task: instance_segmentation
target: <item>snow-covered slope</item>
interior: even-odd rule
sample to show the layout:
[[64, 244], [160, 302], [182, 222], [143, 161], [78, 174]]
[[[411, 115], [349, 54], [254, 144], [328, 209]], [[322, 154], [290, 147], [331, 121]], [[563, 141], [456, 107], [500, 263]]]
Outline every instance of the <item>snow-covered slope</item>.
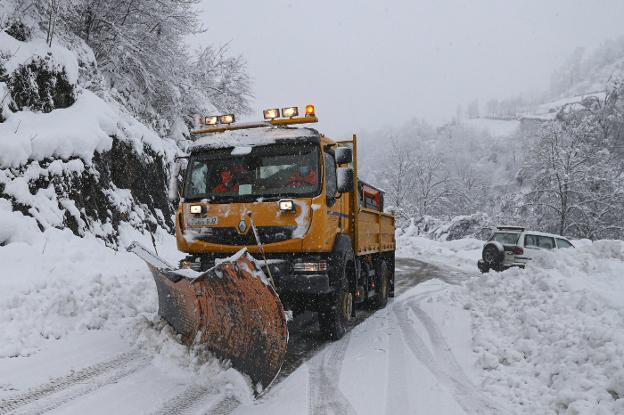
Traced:
[[[0, 190], [0, 223], [8, 224], [0, 230], [0, 245], [16, 241], [27, 241], [37, 229], [68, 228], [78, 236], [94, 235], [103, 239], [113, 246], [117, 245], [120, 226], [125, 222], [140, 230], [153, 231], [159, 226], [170, 230], [172, 226], [172, 207], [165, 197], [169, 165], [179, 150], [176, 142], [159, 136], [130, 113], [106, 86], [90, 48], [79, 39], [67, 33], [61, 34], [48, 46], [42, 31], [38, 30], [35, 18], [27, 14], [21, 17], [30, 30], [23, 36], [0, 30]], [[0, 17], [4, 16], [11, 5], [3, 4]]]

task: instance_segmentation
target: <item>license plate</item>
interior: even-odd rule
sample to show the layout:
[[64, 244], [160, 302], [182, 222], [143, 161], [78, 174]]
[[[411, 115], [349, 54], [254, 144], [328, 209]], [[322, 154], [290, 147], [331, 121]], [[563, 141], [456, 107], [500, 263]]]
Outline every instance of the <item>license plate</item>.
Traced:
[[219, 222], [218, 221], [217, 217], [208, 217], [204, 218], [190, 218], [188, 221], [188, 225], [191, 226], [210, 226], [215, 225]]

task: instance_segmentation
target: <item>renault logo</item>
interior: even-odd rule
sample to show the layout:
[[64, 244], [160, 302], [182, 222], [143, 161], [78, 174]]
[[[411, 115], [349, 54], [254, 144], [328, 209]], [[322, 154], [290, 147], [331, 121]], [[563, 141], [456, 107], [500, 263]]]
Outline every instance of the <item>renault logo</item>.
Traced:
[[238, 225], [239, 230], [242, 234], [243, 233], [247, 230], [247, 225], [244, 219], [241, 219]]

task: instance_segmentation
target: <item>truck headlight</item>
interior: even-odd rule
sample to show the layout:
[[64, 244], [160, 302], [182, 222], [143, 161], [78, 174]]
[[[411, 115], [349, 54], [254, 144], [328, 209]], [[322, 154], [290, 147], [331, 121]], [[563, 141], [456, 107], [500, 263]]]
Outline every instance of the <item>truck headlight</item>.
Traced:
[[293, 264], [293, 271], [298, 273], [313, 272], [326, 272], [328, 269], [328, 262], [325, 260], [318, 260], [320, 261], [297, 262]]
[[295, 204], [293, 200], [281, 200], [277, 203], [279, 203], [279, 209], [284, 212], [294, 212], [295, 210]]
[[191, 205], [190, 208], [190, 213], [193, 214], [201, 214], [202, 212], [202, 206], [200, 205]]

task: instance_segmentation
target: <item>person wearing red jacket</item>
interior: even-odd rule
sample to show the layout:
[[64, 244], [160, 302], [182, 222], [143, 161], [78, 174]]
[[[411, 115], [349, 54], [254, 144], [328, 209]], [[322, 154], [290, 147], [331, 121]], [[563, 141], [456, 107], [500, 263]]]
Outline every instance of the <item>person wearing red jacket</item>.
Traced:
[[294, 187], [298, 187], [311, 186], [316, 185], [317, 181], [317, 175], [315, 169], [311, 168], [308, 166], [299, 166], [299, 168], [289, 177], [288, 182], [290, 186]]
[[219, 173], [221, 181], [217, 186], [213, 188], [213, 193], [229, 193], [238, 192], [239, 185], [236, 183], [234, 183], [232, 172], [226, 168]]

